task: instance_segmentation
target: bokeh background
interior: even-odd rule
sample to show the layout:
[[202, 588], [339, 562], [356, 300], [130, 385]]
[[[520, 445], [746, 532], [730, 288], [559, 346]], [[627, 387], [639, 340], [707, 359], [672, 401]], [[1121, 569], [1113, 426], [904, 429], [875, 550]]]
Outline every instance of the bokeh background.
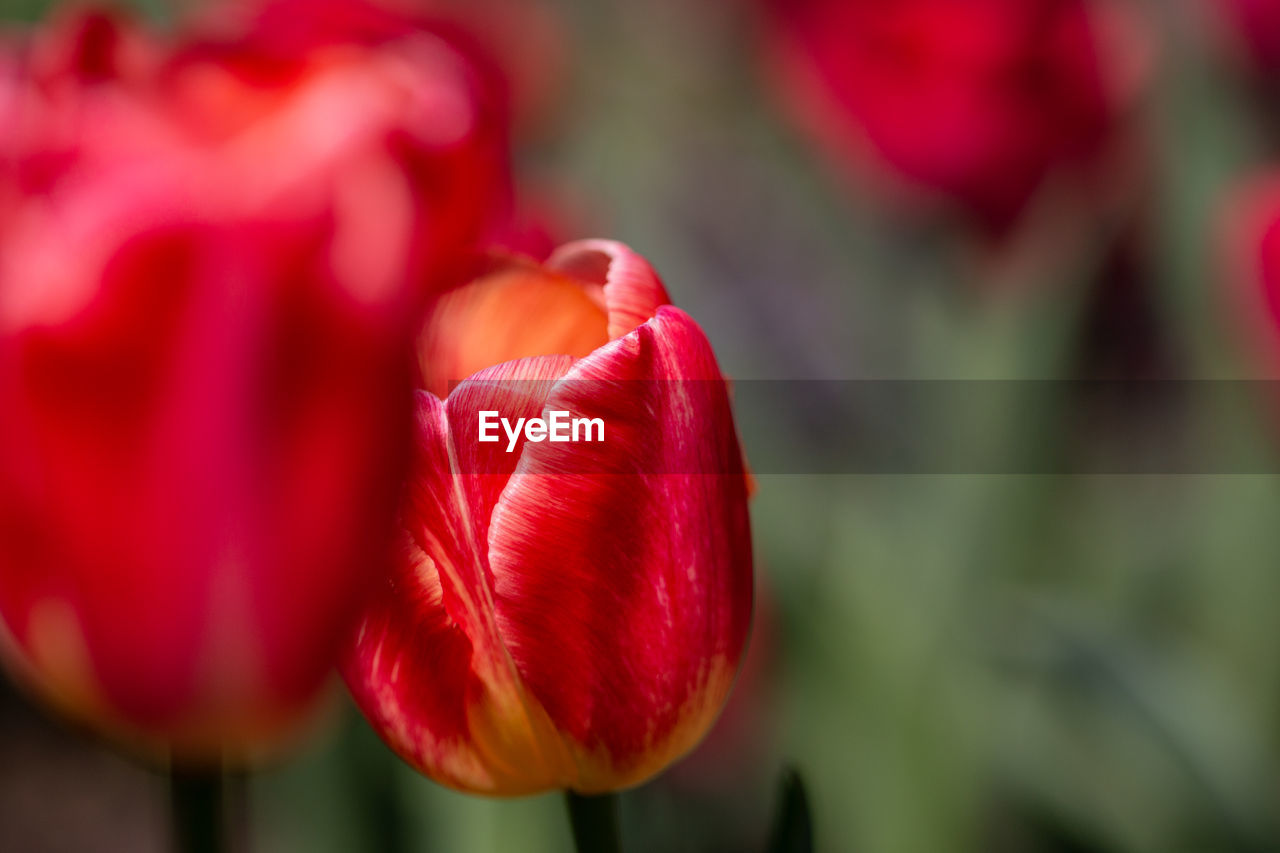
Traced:
[[[516, 128], [516, 155], [532, 215], [554, 240], [601, 235], [624, 240], [655, 263], [674, 299], [706, 328], [726, 372], [744, 386], [741, 429], [749, 457], [764, 458], [753, 507], [760, 591], [752, 655], [729, 710], [702, 749], [658, 780], [622, 798], [628, 850], [745, 851], [764, 849], [780, 771], [794, 766], [810, 794], [817, 849], [829, 851], [1097, 851], [1268, 850], [1280, 848], [1280, 512], [1278, 387], [1224, 381], [1271, 376], [1238, 309], [1223, 236], [1234, 194], [1280, 166], [1280, 90], [1225, 24], [1223, 0], [1122, 0], [1128, 34], [1117, 46], [1133, 88], [1115, 118], [1124, 151], [1095, 184], [1052, 173], [1012, 225], [993, 235], [960, 213], [902, 201], [866, 169], [849, 169], [797, 124], [770, 56], [773, 18], [747, 0], [545, 0], [546, 27], [519, 33], [538, 44], [518, 73], [546, 78], [536, 111]], [[498, 801], [458, 796], [421, 778], [382, 747], [336, 685], [328, 714], [295, 756], [244, 781], [251, 848], [263, 851], [565, 851], [571, 844], [560, 798]], [[8, 685], [0, 689], [0, 850], [166, 850], [165, 780], [42, 715]], [[849, 465], [850, 451], [901, 433], [919, 448], [960, 434], [993, 437], [1000, 466]], [[1127, 467], [1125, 454], [1205, 432], [1249, 461], [1224, 471], [1194, 455]], [[877, 401], [916, 379], [909, 416], [888, 416]], [[48, 2], [5, 0], [11, 23], [40, 19]], [[153, 1], [135, 7], [162, 22], [178, 13]], [[1042, 407], [1001, 406], [1033, 387]], [[473, 23], [503, 26], [502, 2]], [[1087, 379], [1117, 380], [1100, 395]]]

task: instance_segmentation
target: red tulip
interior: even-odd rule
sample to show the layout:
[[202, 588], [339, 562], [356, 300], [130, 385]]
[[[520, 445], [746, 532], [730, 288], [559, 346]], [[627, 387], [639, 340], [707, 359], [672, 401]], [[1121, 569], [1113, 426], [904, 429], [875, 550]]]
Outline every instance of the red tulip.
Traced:
[[1239, 35], [1249, 53], [1262, 69], [1274, 72], [1280, 70], [1280, 0], [1211, 0], [1213, 6], [1220, 10]]
[[1223, 241], [1237, 317], [1241, 319], [1247, 345], [1252, 350], [1245, 354], [1254, 358], [1262, 377], [1273, 378], [1280, 374], [1280, 171], [1253, 177], [1230, 198], [1223, 220]]
[[[365, 197], [369, 204], [412, 206], [418, 226], [413, 238], [415, 261], [435, 263], [475, 240], [480, 232], [502, 224], [510, 204], [506, 161], [509, 106], [500, 74], [455, 27], [376, 0], [254, 0], [212, 6], [200, 39], [187, 44], [173, 61], [186, 85], [178, 97], [193, 122], [216, 134], [236, 131], [240, 122], [263, 116], [277, 91], [297, 91], [300, 107], [296, 129], [319, 143], [344, 137], [339, 131], [354, 103], [368, 113], [369, 144], [377, 146], [411, 192], [403, 199]], [[332, 109], [302, 97], [311, 91], [349, 99]], [[363, 217], [369, 232], [383, 232], [378, 215]], [[299, 75], [319, 83], [315, 88], [297, 86]], [[286, 158], [289, 150], [280, 147], [269, 156]], [[376, 188], [381, 182], [352, 180]], [[301, 121], [317, 122], [306, 129]]]
[[486, 199], [502, 183], [493, 123], [485, 114], [471, 65], [447, 43], [426, 32], [283, 49], [266, 26], [165, 50], [107, 16], [79, 17], [38, 35], [23, 56], [0, 63], [0, 118], [8, 132], [0, 140], [0, 636], [7, 660], [32, 687], [79, 718], [116, 737], [198, 759], [248, 751], [289, 731], [315, 702], [366, 587], [392, 555], [394, 512], [410, 438], [412, 345], [423, 291], [484, 224]]
[[1052, 169], [1085, 161], [1097, 154], [1115, 118], [1116, 106], [1104, 61], [1106, 49], [1086, 0], [826, 0], [761, 0], [770, 11], [765, 35], [781, 93], [791, 111], [842, 162], [862, 171], [883, 169], [911, 188], [948, 199], [964, 208], [994, 233], [1010, 226]]
[[[419, 393], [416, 454], [401, 515], [403, 531], [399, 567], [367, 607], [342, 669], [358, 704], [383, 738], [406, 760], [436, 780], [459, 789], [494, 794], [519, 794], [558, 788], [599, 793], [640, 783], [688, 751], [706, 732], [725, 701], [741, 659], [750, 619], [752, 579], [746, 479], [724, 384], [705, 335], [687, 315], [670, 305], [662, 284], [644, 260], [616, 242], [588, 241], [562, 246], [544, 266], [513, 259], [499, 262], [473, 282], [445, 296], [428, 321], [421, 344], [425, 389]], [[517, 442], [480, 443], [478, 414], [489, 409], [513, 420], [562, 409], [605, 421], [604, 443]]]

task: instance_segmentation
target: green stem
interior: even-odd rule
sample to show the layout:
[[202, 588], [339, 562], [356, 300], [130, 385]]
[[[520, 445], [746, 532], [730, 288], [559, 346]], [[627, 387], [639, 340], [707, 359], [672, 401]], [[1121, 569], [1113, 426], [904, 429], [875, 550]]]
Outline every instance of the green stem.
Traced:
[[576, 849], [580, 853], [621, 853], [618, 814], [618, 796], [612, 793], [594, 796], [581, 795], [571, 791], [566, 791], [566, 801]]
[[169, 800], [176, 853], [226, 853], [231, 849], [228, 818], [228, 793], [222, 772], [213, 769], [190, 770], [172, 766], [169, 773]]

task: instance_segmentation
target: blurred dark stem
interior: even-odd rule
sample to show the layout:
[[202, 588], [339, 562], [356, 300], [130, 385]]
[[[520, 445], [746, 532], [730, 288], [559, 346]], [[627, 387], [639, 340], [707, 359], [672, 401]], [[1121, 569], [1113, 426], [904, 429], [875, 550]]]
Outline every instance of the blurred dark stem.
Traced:
[[768, 848], [769, 853], [811, 853], [813, 846], [812, 819], [807, 791], [799, 772], [792, 767], [783, 771], [779, 785], [775, 819]]
[[566, 799], [576, 850], [580, 853], [621, 853], [618, 814], [618, 796], [614, 794], [588, 796], [566, 791]]
[[352, 796], [358, 809], [372, 849], [384, 853], [405, 853], [420, 848], [420, 843], [415, 845], [409, 818], [400, 790], [400, 777], [404, 763], [379, 740], [361, 716], [353, 711], [349, 714], [342, 750], [345, 772], [351, 783]]
[[245, 781], [242, 775], [230, 776], [214, 768], [189, 769], [173, 766], [169, 773], [169, 797], [175, 853], [240, 853], [247, 848], [244, 804]]

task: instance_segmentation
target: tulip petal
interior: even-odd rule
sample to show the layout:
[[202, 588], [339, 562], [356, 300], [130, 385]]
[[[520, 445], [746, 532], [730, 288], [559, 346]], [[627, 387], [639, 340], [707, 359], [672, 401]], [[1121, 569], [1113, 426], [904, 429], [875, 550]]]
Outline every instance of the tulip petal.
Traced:
[[546, 267], [584, 282], [602, 287], [605, 305], [608, 312], [608, 334], [611, 341], [627, 334], [654, 316], [660, 306], [669, 304], [670, 300], [660, 279], [648, 261], [623, 244], [615, 241], [595, 239], [574, 242], [561, 246], [547, 261]]
[[518, 419], [536, 417], [541, 414], [556, 380], [567, 374], [575, 360], [568, 355], [548, 355], [511, 361], [479, 372], [459, 385], [450, 395], [446, 403], [448, 432], [452, 439], [450, 463], [457, 477], [457, 486], [466, 497], [466, 507], [479, 552], [483, 552], [488, 533], [490, 518], [501, 493], [520, 460], [525, 438], [520, 437], [514, 450], [508, 452], [509, 438], [501, 429], [498, 442], [484, 443], [478, 441], [480, 411], [497, 411], [514, 424]]
[[529, 444], [495, 508], [488, 539], [498, 625], [521, 677], [574, 752], [578, 774], [559, 783], [586, 793], [638, 784], [691, 748], [721, 708], [743, 652], [752, 604], [751, 548], [744, 469], [726, 390], [705, 335], [684, 312], [663, 306], [650, 321], [578, 362], [549, 396], [546, 407], [606, 420], [607, 443]]
[[[107, 13], [71, 11], [0, 52], [0, 223], [0, 653], [30, 686], [103, 734], [177, 762], [244, 761], [290, 737], [327, 684], [336, 653], [392, 551], [413, 410], [409, 357], [422, 306], [453, 277], [506, 197], [505, 122], [497, 79], [473, 61], [470, 38], [370, 1], [273, 0], [220, 10], [158, 41]], [[439, 600], [463, 569], [441, 569], [411, 540], [421, 577], [438, 571]], [[606, 340], [604, 313], [595, 305], [600, 341]]]
[[472, 645], [464, 630], [453, 620], [444, 605], [442, 585], [436, 563], [406, 535], [396, 571], [369, 598], [354, 643], [341, 667], [354, 699], [388, 744], [402, 756], [439, 779], [464, 787], [480, 787], [489, 774], [482, 759], [471, 748], [466, 710], [484, 691], [471, 667]]
[[390, 580], [367, 609], [353, 650], [342, 668], [355, 699], [393, 748], [434, 778], [463, 790], [512, 793], [534, 790], [571, 772], [571, 761], [541, 708], [527, 696], [497, 629], [485, 540], [493, 507], [520, 455], [505, 452], [505, 441], [486, 445], [476, 441], [476, 412], [493, 408], [512, 418], [538, 415], [555, 380], [569, 368], [573, 359], [563, 356], [525, 359], [486, 370], [459, 386], [445, 403], [425, 391], [419, 394], [417, 455], [411, 471], [403, 518], [408, 532], [401, 558]]

